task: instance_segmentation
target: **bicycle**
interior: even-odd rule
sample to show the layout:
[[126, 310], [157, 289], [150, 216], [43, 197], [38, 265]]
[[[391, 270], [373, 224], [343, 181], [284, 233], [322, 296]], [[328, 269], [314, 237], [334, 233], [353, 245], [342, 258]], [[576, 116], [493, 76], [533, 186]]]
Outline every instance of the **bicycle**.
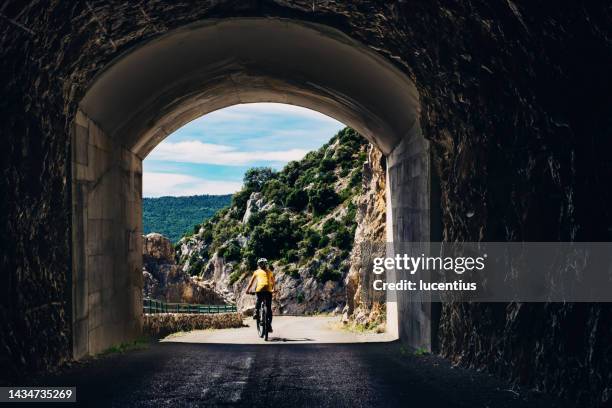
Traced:
[[[257, 332], [260, 338], [264, 338], [264, 341], [268, 341], [269, 327], [269, 323], [268, 316], [271, 311], [269, 311], [266, 302], [262, 302], [260, 307], [259, 312], [256, 316], [256, 324]], [[256, 295], [256, 292], [249, 292], [247, 294]]]

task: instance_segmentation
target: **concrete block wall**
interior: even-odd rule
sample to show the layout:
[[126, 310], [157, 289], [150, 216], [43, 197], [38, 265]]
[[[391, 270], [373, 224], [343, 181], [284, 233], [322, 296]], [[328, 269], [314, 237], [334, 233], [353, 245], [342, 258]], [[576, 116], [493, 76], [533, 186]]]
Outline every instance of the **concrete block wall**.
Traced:
[[73, 353], [75, 358], [98, 353], [113, 345], [137, 337], [142, 331], [142, 305], [141, 240], [142, 222], [141, 195], [142, 161], [135, 155], [113, 141], [92, 121], [79, 111], [74, 124], [73, 143], [73, 234], [72, 314], [73, 318]]
[[[398, 244], [408, 242], [430, 242], [431, 168], [429, 142], [423, 138], [419, 123], [416, 123], [411, 132], [405, 137], [401, 141], [387, 157], [387, 207], [387, 240], [393, 243], [387, 251], [399, 252]], [[390, 294], [387, 307], [387, 321], [391, 322], [390, 329], [403, 341], [413, 347], [422, 348], [431, 351], [433, 347], [433, 332], [437, 322], [432, 321], [432, 305], [429, 298], [424, 295], [405, 291], [398, 291]], [[398, 275], [392, 271], [391, 280], [399, 280]]]

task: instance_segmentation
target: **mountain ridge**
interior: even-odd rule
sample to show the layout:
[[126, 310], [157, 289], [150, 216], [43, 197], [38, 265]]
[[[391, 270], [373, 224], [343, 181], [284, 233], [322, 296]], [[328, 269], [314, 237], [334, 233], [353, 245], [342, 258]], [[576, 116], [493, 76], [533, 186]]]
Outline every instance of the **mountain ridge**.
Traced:
[[179, 196], [143, 197], [143, 230], [145, 235], [154, 232], [159, 233], [165, 236], [175, 243], [183, 236], [190, 233], [193, 233], [194, 225], [201, 223], [211, 217], [218, 211], [231, 204], [231, 194], [223, 195], [217, 195], [201, 194], [203, 195]]

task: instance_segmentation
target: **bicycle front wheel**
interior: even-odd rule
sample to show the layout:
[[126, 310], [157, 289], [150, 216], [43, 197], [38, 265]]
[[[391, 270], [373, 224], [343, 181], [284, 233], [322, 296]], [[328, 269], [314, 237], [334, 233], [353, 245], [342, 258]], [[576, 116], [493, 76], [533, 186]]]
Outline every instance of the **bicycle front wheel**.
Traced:
[[265, 336], [264, 329], [265, 331], [265, 317], [266, 319], [265, 312], [265, 307], [262, 306], [257, 316], [257, 328], [258, 336], [262, 338]]

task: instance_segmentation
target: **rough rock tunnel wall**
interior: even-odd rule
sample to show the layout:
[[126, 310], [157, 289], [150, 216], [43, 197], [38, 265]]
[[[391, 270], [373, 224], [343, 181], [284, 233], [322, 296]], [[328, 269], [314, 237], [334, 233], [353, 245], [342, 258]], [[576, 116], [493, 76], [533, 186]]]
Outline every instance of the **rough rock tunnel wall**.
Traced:
[[[0, 363], [9, 377], [55, 366], [71, 357], [70, 252], [70, 131], [78, 103], [92, 79], [122, 52], [173, 28], [205, 18], [240, 16], [275, 16], [305, 20], [333, 26], [385, 55], [415, 82], [421, 95], [423, 135], [431, 141], [440, 181], [443, 238], [448, 240], [531, 241], [580, 240], [585, 241], [610, 240], [612, 228], [611, 151], [612, 139], [612, 85], [609, 73], [612, 62], [612, 23], [610, 6], [596, 1], [581, 6], [578, 2], [449, 1], [218, 1], [214, 2], [162, 1], [61, 2], [8, 0], [0, 6], [1, 93], [0, 124], [3, 145], [0, 151], [0, 222], [2, 226], [0, 267], [4, 284], [0, 287]], [[484, 367], [503, 376], [592, 405], [611, 397], [612, 311], [608, 305], [586, 304], [479, 305], [450, 305], [443, 308], [438, 341], [441, 354], [468, 366]]]

